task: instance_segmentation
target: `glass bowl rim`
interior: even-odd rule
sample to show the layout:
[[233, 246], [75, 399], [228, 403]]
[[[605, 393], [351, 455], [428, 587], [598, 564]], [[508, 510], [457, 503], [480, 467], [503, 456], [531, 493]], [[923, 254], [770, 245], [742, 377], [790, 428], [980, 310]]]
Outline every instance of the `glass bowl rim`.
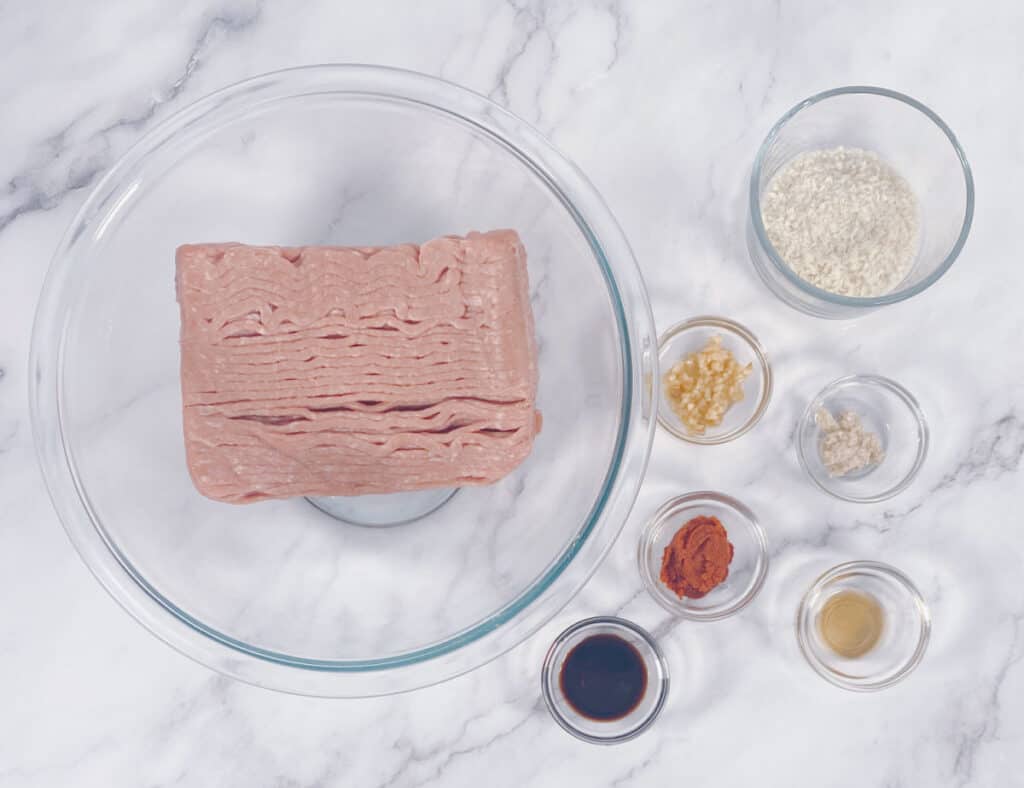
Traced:
[[[916, 585], [905, 573], [893, 566], [883, 562], [868, 560], [855, 560], [839, 564], [823, 572], [811, 585], [802, 597], [797, 609], [795, 626], [799, 648], [806, 661], [817, 674], [834, 685], [850, 691], [865, 692], [880, 690], [893, 685], [906, 678], [921, 662], [929, 644], [931, 631], [931, 616], [930, 609]], [[809, 645], [808, 635], [804, 622], [812, 598], [821, 592], [827, 584], [839, 576], [853, 573], [869, 573], [881, 575], [900, 586], [907, 592], [919, 614], [921, 629], [915, 649], [907, 661], [887, 679], [878, 681], [852, 681], [825, 666], [814, 654]]]
[[659, 424], [676, 438], [697, 445], [720, 445], [731, 441], [750, 431], [762, 418], [771, 400], [774, 385], [772, 369], [765, 347], [751, 330], [739, 322], [721, 316], [699, 315], [676, 323], [661, 334], [658, 340], [658, 358], [665, 345], [676, 337], [692, 329], [712, 327], [739, 340], [749, 348], [754, 355], [761, 374], [762, 390], [760, 398], [751, 415], [744, 423], [730, 431], [711, 437], [693, 435], [675, 426], [662, 411], [661, 405], [662, 379], [657, 379], [657, 419]]
[[[642, 580], [650, 596], [665, 610], [675, 616], [693, 621], [718, 621], [736, 614], [748, 606], [756, 597], [765, 584], [770, 564], [770, 557], [765, 530], [751, 509], [737, 499], [724, 493], [707, 490], [701, 490], [674, 497], [665, 502], [651, 517], [642, 529], [637, 548], [637, 559]], [[758, 567], [748, 588], [731, 602], [701, 611], [694, 611], [660, 593], [659, 588], [660, 579], [652, 574], [647, 555], [653, 546], [655, 533], [664, 527], [666, 518], [679, 507], [697, 505], [709, 501], [723, 505], [737, 512], [745, 522], [745, 526], [753, 536], [757, 547]]]
[[[86, 565], [115, 600], [152, 633], [182, 653], [218, 671], [250, 683], [299, 694], [341, 697], [383, 695], [430, 685], [472, 670], [519, 644], [558, 612], [592, 575], [616, 539], [636, 499], [649, 456], [655, 425], [643, 376], [658, 364], [649, 351], [654, 335], [653, 317], [640, 270], [620, 226], [591, 182], [536, 129], [486, 97], [448, 81], [408, 70], [361, 64], [319, 64], [274, 71], [231, 84], [194, 101], [153, 126], [120, 157], [94, 187], [70, 223], [51, 260], [36, 310], [30, 358], [29, 397], [36, 451], [50, 498], [67, 534]], [[292, 657], [245, 644], [203, 625], [159, 594], [127, 562], [98, 521], [74, 467], [61, 413], [66, 322], [77, 298], [69, 284], [76, 248], [92, 243], [89, 228], [99, 235], [116, 212], [125, 209], [134, 190], [130, 177], [145, 169], [151, 150], [213, 117], [212, 130], [222, 127], [228, 112], [241, 106], [243, 115], [258, 107], [318, 91], [405, 102], [418, 109], [434, 110], [484, 134], [490, 142], [510, 152], [561, 203], [585, 240], [605, 280], [618, 334], [622, 386], [619, 431], [602, 487], [579, 533], [515, 599], [439, 642], [379, 660], [324, 660]], [[467, 647], [476, 645], [472, 658]]]
[[[925, 415], [918, 401], [904, 386], [885, 376], [870, 374], [853, 374], [838, 378], [825, 386], [813, 397], [800, 417], [796, 445], [799, 462], [806, 475], [819, 489], [836, 498], [851, 503], [876, 503], [890, 499], [906, 489], [916, 478], [926, 459], [930, 443], [930, 433]], [[802, 438], [815, 422], [815, 413], [827, 397], [849, 384], [860, 385], [885, 389], [893, 394], [905, 405], [912, 415], [918, 428], [918, 445], [914, 463], [900, 481], [886, 489], [868, 496], [845, 495], [827, 485], [811, 471], [810, 462], [805, 453]]]
[[[756, 153], [749, 182], [749, 207], [751, 223], [758, 243], [776, 270], [801, 291], [820, 300], [837, 305], [870, 309], [903, 301], [926, 290], [946, 273], [961, 253], [972, 226], [975, 202], [974, 181], [972, 171], [961, 145], [950, 127], [929, 107], [908, 95], [882, 87], [858, 85], [851, 85], [822, 91], [794, 105], [773, 126]], [[910, 287], [878, 296], [860, 297], [842, 295], [819, 288], [797, 276], [784, 262], [768, 238], [763, 223], [760, 204], [759, 183], [767, 151], [783, 128], [801, 111], [833, 97], [856, 94], [877, 96], [898, 101], [918, 111], [931, 121], [948, 139], [960, 164], [965, 183], [965, 199], [964, 218], [959, 235], [941, 264], [920, 282]]]
[[[603, 615], [590, 617], [576, 622], [563, 630], [554, 640], [546, 652], [541, 671], [541, 682], [543, 699], [550, 715], [564, 730], [581, 740], [594, 744], [609, 745], [621, 743], [635, 738], [647, 730], [661, 714], [666, 702], [670, 685], [669, 665], [663, 651], [654, 636], [644, 628], [629, 620], [616, 616]], [[651, 650], [661, 675], [656, 702], [649, 713], [634, 727], [624, 733], [609, 737], [595, 736], [579, 729], [558, 710], [552, 695], [552, 684], [555, 666], [554, 659], [562, 645], [571, 637], [584, 630], [601, 626], [628, 631], [643, 640]]]

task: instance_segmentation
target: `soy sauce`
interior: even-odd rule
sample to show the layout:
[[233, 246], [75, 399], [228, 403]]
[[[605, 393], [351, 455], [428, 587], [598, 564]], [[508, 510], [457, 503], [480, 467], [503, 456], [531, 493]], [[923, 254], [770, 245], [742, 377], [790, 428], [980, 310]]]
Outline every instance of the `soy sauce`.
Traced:
[[600, 634], [588, 637], [572, 648], [564, 660], [560, 675], [561, 692], [570, 705], [581, 715], [597, 721], [613, 721], [626, 716], [637, 708], [645, 694], [647, 686], [647, 670], [640, 652], [631, 644], [617, 635]]

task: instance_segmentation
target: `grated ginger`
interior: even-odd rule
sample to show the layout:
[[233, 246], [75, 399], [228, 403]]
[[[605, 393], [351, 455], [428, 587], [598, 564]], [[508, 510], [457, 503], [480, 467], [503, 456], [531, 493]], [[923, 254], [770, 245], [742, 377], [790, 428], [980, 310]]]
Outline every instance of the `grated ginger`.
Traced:
[[840, 477], [881, 463], [885, 455], [878, 435], [865, 429], [862, 424], [861, 419], [856, 413], [849, 411], [841, 412], [837, 420], [826, 408], [820, 408], [815, 415], [815, 421], [821, 432], [819, 447], [820, 457], [831, 477]]

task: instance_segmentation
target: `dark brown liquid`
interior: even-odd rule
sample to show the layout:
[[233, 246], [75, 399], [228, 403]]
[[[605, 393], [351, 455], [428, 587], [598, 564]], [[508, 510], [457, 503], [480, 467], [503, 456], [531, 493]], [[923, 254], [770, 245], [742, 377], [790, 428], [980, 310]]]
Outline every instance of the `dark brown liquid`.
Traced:
[[568, 703], [581, 715], [597, 721], [611, 721], [624, 717], [637, 708], [645, 694], [647, 685], [647, 670], [641, 655], [635, 647], [619, 636], [608, 634], [588, 636], [568, 653], [563, 663], [560, 676], [560, 688]]

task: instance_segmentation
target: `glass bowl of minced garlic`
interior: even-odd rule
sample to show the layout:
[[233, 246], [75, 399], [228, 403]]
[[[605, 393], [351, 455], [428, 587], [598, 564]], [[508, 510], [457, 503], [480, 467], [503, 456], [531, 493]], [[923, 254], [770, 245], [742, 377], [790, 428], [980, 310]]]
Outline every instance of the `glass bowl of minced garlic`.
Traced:
[[660, 396], [658, 410], [659, 423], [672, 434], [686, 441], [698, 444], [721, 444], [736, 438], [751, 429], [763, 415], [772, 393], [772, 374], [765, 349], [751, 331], [736, 322], [721, 317], [701, 316], [679, 323], [664, 333], [659, 340]]
[[926, 456], [929, 440], [927, 424], [921, 408], [913, 396], [903, 387], [890, 379], [873, 375], [853, 375], [836, 380], [827, 386], [810, 402], [799, 424], [796, 444], [800, 463], [812, 481], [822, 490], [836, 497], [850, 502], [869, 503], [886, 500], [905, 489], [918, 473]]

